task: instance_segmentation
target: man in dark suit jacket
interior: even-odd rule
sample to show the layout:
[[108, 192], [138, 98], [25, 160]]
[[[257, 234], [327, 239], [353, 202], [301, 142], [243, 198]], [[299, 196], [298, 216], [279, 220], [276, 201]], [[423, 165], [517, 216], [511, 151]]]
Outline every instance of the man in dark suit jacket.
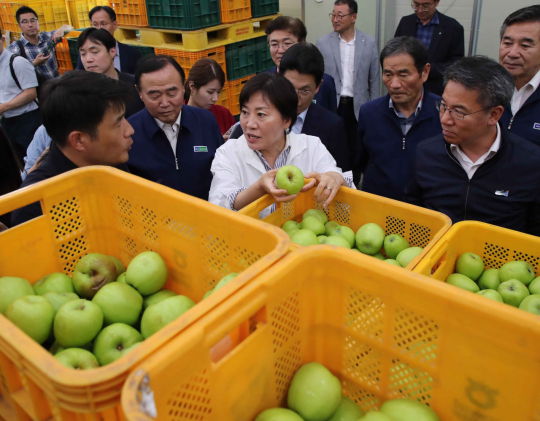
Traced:
[[441, 96], [443, 91], [443, 79], [442, 72], [450, 65], [458, 59], [464, 56], [464, 29], [456, 20], [437, 11], [436, 9], [439, 4], [439, 0], [419, 3], [415, 0], [412, 3], [414, 14], [402, 17], [395, 33], [395, 37], [408, 36], [415, 37], [422, 41], [428, 50], [428, 61], [431, 65], [431, 69], [428, 80], [424, 84], [427, 90], [432, 93]]
[[[118, 70], [124, 73], [128, 73], [134, 75], [137, 63], [141, 57], [141, 54], [134, 48], [116, 41], [116, 55], [114, 58], [114, 67]], [[103, 28], [113, 35], [118, 26], [116, 15], [113, 9], [107, 6], [95, 6], [88, 14], [94, 28]], [[77, 66], [77, 70], [85, 70], [79, 54]]]

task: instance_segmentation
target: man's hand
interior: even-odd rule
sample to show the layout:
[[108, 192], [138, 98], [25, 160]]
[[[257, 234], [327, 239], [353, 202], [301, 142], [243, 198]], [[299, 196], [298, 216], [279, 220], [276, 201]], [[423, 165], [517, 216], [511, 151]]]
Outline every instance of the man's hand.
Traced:
[[60, 27], [62, 28], [57, 29], [54, 33], [52, 37], [54, 41], [58, 43], [59, 42], [61, 41], [64, 35], [64, 26]]
[[44, 56], [43, 53], [41, 53], [34, 59], [33, 63], [34, 67], [40, 66], [41, 65], [47, 62], [51, 55]]

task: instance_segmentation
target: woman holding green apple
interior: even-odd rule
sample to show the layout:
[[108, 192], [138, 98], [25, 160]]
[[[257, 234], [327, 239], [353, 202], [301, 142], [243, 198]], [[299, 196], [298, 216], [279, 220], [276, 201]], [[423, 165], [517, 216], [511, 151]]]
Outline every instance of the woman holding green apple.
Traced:
[[[297, 118], [298, 95], [292, 84], [286, 78], [270, 73], [262, 73], [253, 77], [245, 84], [240, 95], [240, 121], [244, 134], [239, 139], [230, 139], [217, 150], [211, 169], [213, 176], [209, 197], [209, 202], [234, 210], [239, 210], [266, 194], [270, 194], [279, 202], [289, 202], [295, 199], [298, 194], [288, 194], [287, 190], [278, 188], [276, 184], [276, 175], [279, 169], [287, 165], [295, 166], [301, 170], [305, 178], [314, 178], [300, 190], [306, 192], [316, 187], [314, 197], [326, 207], [330, 204], [341, 186], [354, 187], [351, 171], [343, 173], [318, 137], [289, 132]], [[272, 210], [267, 209], [261, 213], [261, 217], [267, 216]], [[299, 180], [292, 180], [304, 184], [303, 177], [299, 176]]]

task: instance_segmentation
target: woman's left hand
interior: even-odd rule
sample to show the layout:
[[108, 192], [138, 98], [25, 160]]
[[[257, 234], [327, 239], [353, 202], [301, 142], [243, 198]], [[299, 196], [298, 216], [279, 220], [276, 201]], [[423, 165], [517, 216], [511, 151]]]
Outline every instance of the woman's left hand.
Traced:
[[342, 175], [336, 172], [319, 173], [315, 172], [312, 172], [305, 174], [305, 178], [313, 178], [314, 180], [305, 185], [301, 191], [304, 192], [311, 190], [314, 186], [318, 186], [314, 194], [314, 199], [320, 202], [324, 202], [322, 207], [327, 207], [332, 201], [339, 190], [340, 187], [345, 184], [345, 180]]

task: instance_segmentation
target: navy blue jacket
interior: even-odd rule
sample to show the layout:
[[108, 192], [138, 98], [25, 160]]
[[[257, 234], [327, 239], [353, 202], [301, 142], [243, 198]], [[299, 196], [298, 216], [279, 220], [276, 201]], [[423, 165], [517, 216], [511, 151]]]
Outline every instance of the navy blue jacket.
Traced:
[[[324, 73], [322, 82], [319, 90], [314, 97], [314, 102], [318, 105], [332, 112], [337, 114], [337, 96], [334, 78], [331, 75]], [[273, 73], [277, 73], [277, 66], [267, 71]]]
[[146, 108], [128, 119], [135, 132], [132, 137], [133, 144], [129, 153], [128, 165], [132, 173], [190, 195], [207, 200], [212, 180], [212, 175], [210, 169], [216, 151], [223, 143], [223, 137], [216, 120], [212, 113], [204, 109], [182, 105], [180, 127], [176, 150], [176, 161], [171, 145], [164, 132], [159, 127]]
[[[124, 73], [128, 73], [134, 75], [135, 73], [136, 66], [142, 55], [134, 48], [125, 44], [118, 42], [119, 51], [120, 57], [120, 71]], [[76, 70], [85, 70], [81, 60], [80, 54], [79, 53], [77, 66]]]
[[500, 120], [501, 125], [502, 125], [512, 133], [534, 143], [540, 147], [540, 89], [536, 89], [534, 93], [532, 94], [518, 111], [514, 117], [510, 106], [505, 107], [505, 111]]
[[[308, 109], [301, 133], [318, 137], [336, 161], [337, 165], [344, 172], [350, 171], [349, 148], [344, 120], [339, 116], [331, 112], [316, 104], [311, 104]], [[243, 135], [243, 131], [240, 125], [237, 125], [229, 137], [232, 139], [236, 139]]]
[[412, 180], [406, 190], [405, 196], [408, 202], [444, 213], [450, 217], [453, 223], [465, 220], [475, 220], [535, 235], [540, 235], [540, 165], [540, 148], [502, 128], [500, 149], [494, 156], [479, 167], [470, 181], [466, 172], [451, 152], [449, 143], [445, 141], [442, 134], [422, 142], [417, 148]]
[[442, 133], [439, 115], [434, 103], [441, 98], [425, 91], [421, 109], [408, 133], [404, 136], [398, 118], [393, 109], [389, 108], [390, 95], [384, 96], [366, 103], [360, 108], [358, 126], [357, 166], [364, 175], [362, 186], [362, 190], [371, 193], [397, 200], [403, 200], [403, 192], [410, 179], [412, 165], [417, 146], [422, 141]]

